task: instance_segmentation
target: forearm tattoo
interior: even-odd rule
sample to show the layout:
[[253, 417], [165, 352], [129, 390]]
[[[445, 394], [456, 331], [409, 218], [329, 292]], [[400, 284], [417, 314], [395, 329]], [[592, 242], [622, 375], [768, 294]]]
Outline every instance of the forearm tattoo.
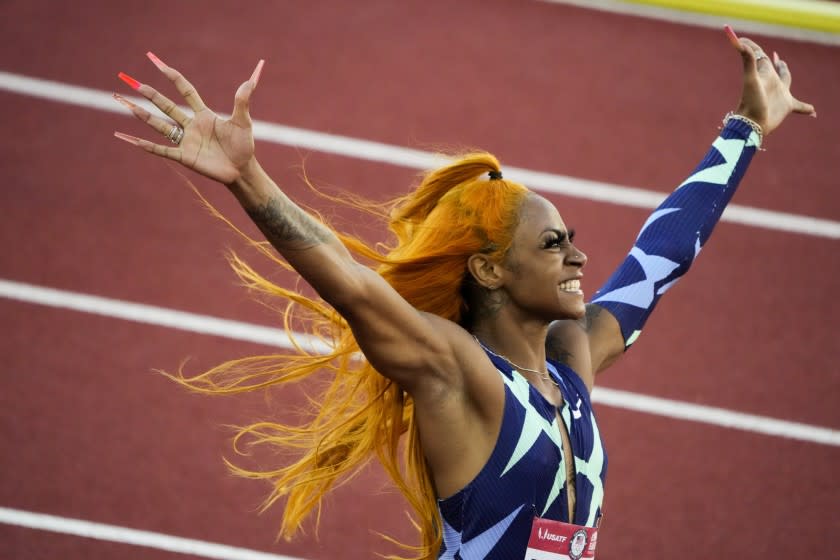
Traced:
[[274, 194], [265, 204], [245, 210], [253, 221], [263, 233], [268, 241], [279, 250], [304, 250], [327, 242], [332, 237], [332, 233], [322, 224], [313, 218], [300, 208], [283, 197]]

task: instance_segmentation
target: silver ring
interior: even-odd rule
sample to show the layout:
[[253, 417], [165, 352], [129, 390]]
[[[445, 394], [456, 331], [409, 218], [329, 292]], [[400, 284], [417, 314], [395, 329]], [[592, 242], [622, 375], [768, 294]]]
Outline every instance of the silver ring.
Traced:
[[166, 133], [166, 138], [170, 140], [174, 145], [179, 145], [184, 135], [184, 129], [176, 125], [174, 125], [167, 135]]
[[761, 60], [765, 58], [768, 58], [766, 54], [762, 51], [759, 51], [756, 55], [756, 63]]

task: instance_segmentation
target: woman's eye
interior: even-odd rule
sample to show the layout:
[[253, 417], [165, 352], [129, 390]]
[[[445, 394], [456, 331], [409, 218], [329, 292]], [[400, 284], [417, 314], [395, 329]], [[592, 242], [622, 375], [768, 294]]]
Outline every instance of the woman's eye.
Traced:
[[572, 243], [574, 239], [575, 234], [575, 230], [569, 230], [568, 232], [557, 235], [546, 240], [544, 244], [544, 248], [550, 248], [563, 247], [568, 245]]
[[549, 248], [561, 247], [565, 244], [566, 240], [565, 236], [563, 237], [554, 237], [546, 240], [544, 247]]

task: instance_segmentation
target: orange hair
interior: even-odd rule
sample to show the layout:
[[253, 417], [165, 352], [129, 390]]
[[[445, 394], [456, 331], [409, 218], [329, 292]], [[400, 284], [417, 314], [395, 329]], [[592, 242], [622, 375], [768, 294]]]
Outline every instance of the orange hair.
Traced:
[[[329, 375], [330, 382], [317, 399], [311, 399], [304, 424], [293, 426], [264, 421], [240, 428], [232, 443], [237, 454], [247, 454], [243, 446], [267, 445], [298, 454], [293, 463], [270, 470], [249, 470], [224, 460], [237, 476], [271, 481], [273, 489], [262, 505], [263, 512], [282, 498], [287, 498], [279, 535], [290, 539], [313, 509], [319, 518], [322, 498], [336, 485], [349, 481], [375, 455], [414, 510], [422, 544], [414, 546], [384, 537], [412, 554], [411, 559], [434, 559], [441, 545], [442, 529], [434, 489], [420, 444], [410, 396], [365, 361], [346, 322], [320, 299], [312, 299], [269, 282], [234, 254], [228, 258], [240, 279], [259, 294], [286, 302], [284, 325], [296, 352], [232, 360], [193, 377], [165, 374], [192, 391], [214, 394], [242, 393], [303, 379], [317, 373]], [[507, 180], [486, 181], [486, 173], [499, 170], [499, 161], [489, 153], [481, 152], [466, 155], [426, 175], [416, 190], [387, 204], [374, 205], [347, 197], [341, 202], [387, 220], [397, 242], [373, 248], [356, 237], [336, 233], [351, 251], [378, 264], [377, 270], [413, 307], [467, 326], [470, 310], [465, 295], [467, 257], [479, 251], [500, 259], [507, 253], [518, 220], [519, 208], [528, 191], [524, 186]], [[319, 351], [294, 338], [291, 325], [303, 321], [305, 330], [327, 344], [328, 351]], [[271, 260], [289, 269], [289, 265], [274, 255], [266, 242], [249, 241]], [[246, 236], [211, 207], [212, 213]], [[408, 433], [404, 448], [399, 447], [403, 435]]]

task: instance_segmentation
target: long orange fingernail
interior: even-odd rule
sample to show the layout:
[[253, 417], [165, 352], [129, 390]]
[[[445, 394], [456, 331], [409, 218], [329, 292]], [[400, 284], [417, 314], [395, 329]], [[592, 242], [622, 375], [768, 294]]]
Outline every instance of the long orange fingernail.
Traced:
[[741, 47], [739, 39], [737, 35], [734, 31], [731, 26], [725, 24], [724, 29], [726, 34], [732, 45], [740, 50]]
[[134, 104], [129, 101], [122, 96], [116, 93], [113, 93], [113, 96], [115, 100], [116, 100], [131, 110], [134, 106]]
[[157, 68], [163, 70], [167, 65], [163, 61], [150, 51], [145, 54]]
[[726, 34], [733, 38], [737, 40], [738, 38], [737, 34], [735, 32], [731, 26], [727, 24], [724, 27]]
[[132, 136], [119, 132], [114, 132], [114, 136], [120, 139], [136, 146], [139, 145], [139, 138]]
[[141, 85], [141, 83], [126, 74], [122, 72], [118, 72], [118, 77], [131, 87], [133, 89], [138, 90]]
[[253, 73], [251, 77], [251, 81], [256, 85], [258, 82], [264, 65], [264, 61], [262, 58], [258, 63], [258, 64]]

